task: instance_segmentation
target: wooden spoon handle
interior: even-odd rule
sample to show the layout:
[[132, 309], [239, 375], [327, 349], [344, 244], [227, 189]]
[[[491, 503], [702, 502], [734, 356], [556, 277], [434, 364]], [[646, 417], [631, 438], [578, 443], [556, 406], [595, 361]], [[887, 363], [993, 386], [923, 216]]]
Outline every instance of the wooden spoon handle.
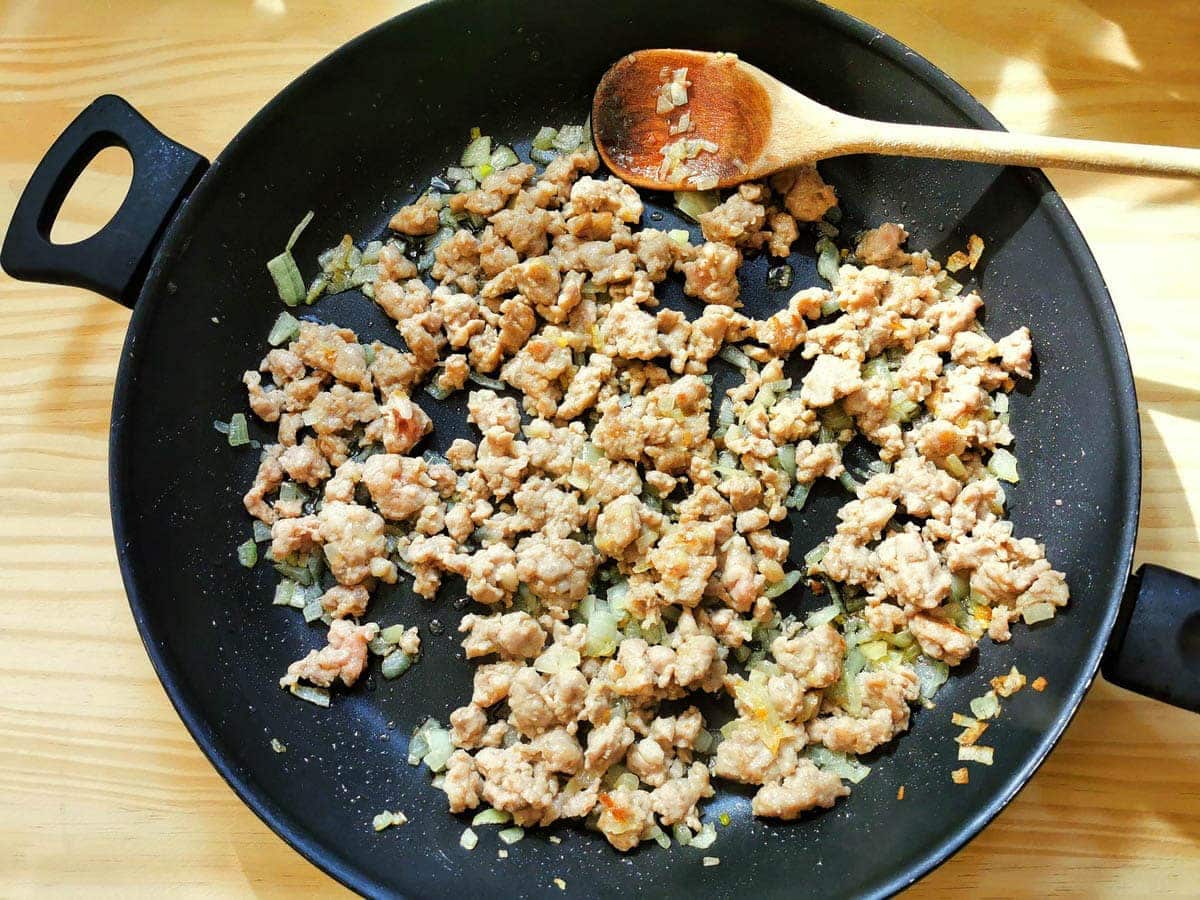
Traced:
[[1200, 177], [1200, 149], [1064, 138], [996, 131], [878, 122], [852, 118], [846, 129], [849, 139], [846, 153], [864, 152], [903, 156], [913, 156], [1038, 167], [1059, 167], [1123, 173]]

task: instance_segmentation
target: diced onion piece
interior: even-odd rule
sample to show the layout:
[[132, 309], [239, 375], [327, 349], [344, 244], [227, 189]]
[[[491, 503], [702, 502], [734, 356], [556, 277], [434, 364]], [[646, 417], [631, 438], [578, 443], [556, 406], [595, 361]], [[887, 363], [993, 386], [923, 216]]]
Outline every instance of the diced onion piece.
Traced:
[[930, 658], [922, 654], [916, 658], [913, 664], [919, 681], [920, 697], [929, 701], [949, 678], [949, 666], [944, 662]]
[[824, 542], [815, 547], [804, 555], [803, 560], [806, 566], [811, 567], [816, 566], [823, 559], [829, 548], [828, 544]]
[[243, 566], [247, 568], [252, 568], [258, 562], [258, 548], [253, 538], [238, 546], [237, 551], [238, 562]]
[[429, 750], [428, 742], [423, 731], [419, 730], [410, 740], [408, 762], [411, 766], [416, 766], [420, 764], [424, 756]]
[[392, 644], [398, 644], [404, 636], [407, 630], [404, 625], [391, 625], [382, 629], [379, 636], [385, 641]]
[[690, 233], [684, 229], [672, 229], [668, 231], [668, 236], [681, 247], [690, 245]]
[[959, 457], [955, 454], [948, 454], [943, 461], [943, 467], [949, 474], [958, 479], [962, 479], [966, 477], [967, 473], [965, 466]]
[[720, 865], [720, 858], [718, 857], [706, 856], [702, 858], [702, 865], [705, 867], [714, 867]]
[[391, 680], [403, 674], [411, 667], [413, 660], [409, 654], [402, 650], [395, 650], [386, 656], [381, 665], [381, 673], [385, 679]]
[[1027, 605], [1021, 608], [1021, 614], [1022, 618], [1027, 625], [1031, 625], [1054, 618], [1055, 614], [1055, 608], [1050, 602], [1038, 602]]
[[323, 688], [306, 685], [300, 683], [291, 685], [289, 689], [292, 694], [300, 699], [318, 706], [326, 708], [330, 706], [330, 694], [328, 690]]
[[974, 762], [989, 766], [993, 765], [994, 748], [989, 746], [975, 745], [960, 745], [958, 749], [958, 761]]
[[690, 846], [703, 850], [710, 848], [715, 841], [717, 836], [715, 826], [711, 823], [704, 823], [698, 833], [691, 838]]
[[988, 691], [987, 693], [970, 701], [971, 712], [977, 720], [986, 720], [996, 717], [1000, 712], [1000, 706], [998, 698], [994, 691]]
[[297, 586], [296, 582], [289, 579], [284, 579], [277, 584], [274, 596], [272, 601], [273, 605], [290, 606], [293, 594]]
[[235, 413], [231, 418], [229, 423], [228, 442], [230, 446], [235, 447], [244, 445], [249, 443], [250, 439], [248, 434], [247, 421], [245, 415], [241, 413]]
[[444, 400], [451, 395], [452, 391], [439, 385], [435, 382], [429, 382], [423, 388], [430, 396], [439, 401]]
[[615, 784], [615, 788], [631, 791], [637, 790], [640, 784], [639, 777], [629, 772], [624, 772], [617, 777]]
[[314, 212], [310, 210], [306, 214], [294, 228], [285, 246], [286, 251], [291, 251], [298, 240], [302, 233], [314, 217]]
[[678, 823], [673, 826], [672, 832], [676, 842], [683, 846], [687, 846], [691, 843], [692, 837], [692, 832], [684, 823]]
[[792, 589], [799, 581], [801, 577], [801, 573], [797, 570], [786, 573], [783, 578], [765, 589], [764, 595], [769, 598], [774, 598]]
[[878, 662], [886, 657], [888, 650], [888, 646], [886, 642], [881, 640], [875, 640], [862, 643], [858, 647], [869, 662]]
[[1002, 447], [996, 447], [987, 465], [988, 470], [999, 480], [1011, 483], [1016, 483], [1020, 480], [1017, 467], [1016, 457], [1009, 451]]
[[468, 375], [468, 379], [486, 388], [499, 391], [507, 389], [507, 385], [501, 381], [482, 374], [472, 370]]
[[293, 307], [298, 305], [305, 298], [307, 293], [305, 283], [297, 265], [290, 251], [285, 251], [267, 262], [267, 269], [275, 284], [278, 295], [285, 304]]
[[[816, 250], [818, 254], [817, 266], [818, 274], [832, 285], [836, 285], [839, 278], [840, 262], [840, 254], [835, 244], [826, 237], [821, 237], [816, 244]], [[822, 313], [826, 314], [823, 306]]]
[[434, 722], [433, 726], [428, 728], [425, 733], [429, 748], [422, 761], [435, 773], [443, 771], [450, 756], [453, 752], [449, 731]]
[[468, 826], [463, 832], [460, 838], [460, 846], [467, 851], [472, 851], [478, 845], [478, 835]]
[[476, 814], [471, 821], [472, 826], [494, 825], [499, 824], [506, 824], [510, 822], [512, 818], [511, 814], [507, 811], [488, 808]]
[[460, 166], [468, 168], [488, 163], [492, 150], [491, 137], [482, 135], [473, 139], [464, 150], [460, 159]]
[[584, 140], [584, 128], [579, 125], [563, 125], [559, 130], [552, 143], [553, 148], [564, 154], [575, 151]]
[[719, 357], [742, 371], [755, 370], [756, 366], [753, 362], [745, 353], [733, 346], [725, 346], [718, 354]]
[[607, 605], [597, 605], [587, 621], [587, 638], [584, 649], [585, 656], [594, 657], [605, 657], [612, 656], [616, 651], [621, 636], [618, 627], [616, 617]]
[[806, 752], [811, 761], [820, 768], [856, 784], [865, 779], [870, 772], [870, 767], [862, 764], [855, 755], [830, 750], [822, 746], [814, 746]]
[[831, 622], [842, 612], [836, 605], [832, 604], [815, 611], [809, 615], [805, 621], [805, 626], [809, 629], [814, 629]]
[[657, 843], [664, 849], [669, 849], [671, 845], [670, 837], [657, 825], [649, 830], [649, 837]]
[[796, 471], [796, 446], [793, 444], [787, 444], [778, 448], [777, 455], [778, 460], [783, 470], [790, 478], [794, 478]]
[[495, 171], [500, 171], [518, 164], [520, 161], [515, 152], [509, 147], [505, 145], [500, 145], [492, 151], [490, 158], [490, 164]]
[[966, 766], [952, 771], [951, 776], [952, 780], [955, 784], [964, 785], [969, 783], [969, 772]]
[[720, 199], [716, 191], [704, 191], [674, 192], [675, 206], [682, 212], [693, 220], [698, 221], [700, 216], [713, 210], [719, 204]]
[[300, 326], [299, 320], [284, 310], [279, 316], [270, 331], [267, 339], [269, 344], [277, 347], [298, 337]]
[[812, 487], [811, 483], [807, 483], [799, 482], [792, 487], [784, 501], [784, 506], [791, 509], [800, 510], [804, 507], [808, 498]]
[[524, 838], [525, 832], [523, 828], [514, 826], [514, 827], [503, 829], [497, 833], [498, 838], [504, 843], [508, 845], [514, 844]]
[[532, 148], [541, 151], [546, 151], [551, 149], [558, 132], [555, 128], [548, 126], [542, 126], [532, 141]]
[[263, 542], [272, 540], [272, 528], [259, 520], [255, 520], [253, 524], [253, 537], [256, 542]]

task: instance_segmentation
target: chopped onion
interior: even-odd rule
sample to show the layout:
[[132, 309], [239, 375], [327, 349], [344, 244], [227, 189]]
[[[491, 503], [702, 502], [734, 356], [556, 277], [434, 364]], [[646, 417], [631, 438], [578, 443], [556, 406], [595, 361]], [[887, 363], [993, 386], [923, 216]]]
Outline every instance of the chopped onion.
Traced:
[[439, 385], [435, 382], [429, 382], [423, 388], [430, 396], [439, 401], [444, 400], [450, 396], [453, 391]]
[[545, 151], [549, 150], [553, 147], [554, 141], [558, 133], [557, 129], [549, 126], [542, 126], [532, 141], [532, 148], [536, 150]]
[[441, 727], [435, 722], [434, 726], [426, 731], [426, 739], [429, 745], [429, 750], [424, 756], [422, 761], [435, 773], [443, 771], [450, 756], [453, 752], [449, 731]]
[[805, 483], [801, 482], [794, 485], [789, 492], [784, 502], [784, 506], [798, 511], [802, 509], [806, 503], [812, 487], [811, 483]]
[[716, 190], [701, 191], [675, 192], [674, 196], [675, 206], [688, 217], [698, 222], [700, 216], [711, 211], [719, 204], [720, 200]]
[[578, 651], [560, 644], [553, 644], [534, 660], [533, 666], [537, 671], [546, 674], [555, 674], [561, 671], [578, 668], [581, 658]]
[[778, 448], [777, 454], [777, 458], [783, 470], [790, 478], [794, 478], [796, 473], [796, 446], [793, 444], [787, 444]]
[[500, 171], [518, 164], [520, 161], [515, 152], [509, 147], [505, 145], [500, 145], [492, 151], [490, 158], [490, 164], [495, 171]]
[[294, 228], [285, 246], [285, 250], [291, 251], [298, 240], [302, 233], [314, 217], [314, 212], [310, 210], [306, 214]]
[[272, 603], [281, 606], [290, 606], [291, 602], [297, 583], [289, 579], [284, 579], [277, 584]]
[[787, 573], [781, 580], [767, 587], [764, 592], [764, 595], [769, 598], [774, 598], [779, 596], [787, 591], [792, 589], [799, 581], [801, 577], [801, 573], [797, 570]]
[[259, 520], [255, 520], [253, 524], [253, 530], [254, 540], [258, 542], [263, 542], [272, 540], [272, 528]]
[[805, 626], [809, 629], [814, 629], [831, 622], [842, 612], [837, 605], [832, 604], [815, 611], [809, 615], [805, 621]]
[[927, 700], [932, 698], [949, 677], [949, 666], [944, 662], [930, 658], [922, 654], [916, 658], [913, 665], [919, 681], [921, 697]]
[[1003, 447], [996, 447], [987, 465], [988, 470], [999, 480], [1011, 483], [1016, 483], [1020, 480], [1017, 468], [1017, 461], [1015, 456]]
[[678, 823], [673, 826], [673, 835], [676, 841], [681, 846], [687, 846], [691, 843], [692, 837], [692, 832], [684, 823]]
[[870, 768], [860, 762], [856, 756], [830, 750], [822, 746], [814, 746], [806, 752], [810, 760], [820, 768], [856, 784], [865, 779], [870, 772]]
[[523, 839], [525, 835], [524, 828], [515, 826], [514, 827], [503, 829], [497, 833], [498, 838], [507, 845], [511, 845]]
[[835, 244], [826, 237], [821, 237], [816, 244], [816, 250], [818, 254], [817, 266], [818, 274], [832, 285], [836, 285], [839, 279], [840, 259], [840, 254]]
[[576, 150], [584, 140], [584, 128], [579, 125], [564, 125], [560, 128], [551, 145], [561, 153], [566, 154]]
[[994, 691], [989, 691], [982, 696], [972, 699], [969, 705], [973, 715], [977, 720], [984, 720], [993, 718], [1000, 713], [1000, 706], [998, 698]]
[[237, 547], [237, 557], [240, 564], [247, 568], [252, 568], [258, 561], [258, 546], [252, 538]]
[[472, 851], [478, 845], [478, 835], [468, 826], [463, 832], [460, 838], [460, 846], [467, 851]]
[[704, 823], [699, 832], [690, 840], [690, 846], [703, 850], [710, 848], [715, 841], [717, 836], [715, 826], [711, 823]]
[[293, 307], [298, 305], [306, 296], [307, 292], [303, 278], [295, 261], [290, 251], [286, 251], [267, 261], [267, 269], [275, 284], [278, 296], [287, 305]]
[[241, 446], [249, 443], [250, 441], [248, 434], [247, 421], [245, 415], [241, 413], [235, 413], [231, 418], [229, 423], [228, 442], [231, 447]]
[[1038, 602], [1022, 607], [1021, 612], [1022, 618], [1027, 625], [1031, 625], [1054, 618], [1055, 614], [1055, 608], [1050, 602]]
[[289, 687], [290, 692], [295, 696], [312, 704], [326, 708], [330, 706], [330, 694], [327, 689], [301, 684], [294, 684]]
[[745, 353], [733, 346], [725, 346], [718, 354], [719, 357], [742, 371], [756, 371], [757, 367], [754, 363]]
[[395, 650], [386, 656], [381, 665], [381, 673], [384, 678], [390, 680], [398, 677], [403, 674], [411, 667], [413, 660], [409, 654], [402, 650]]
[[492, 149], [490, 136], [481, 136], [473, 138], [462, 154], [460, 160], [460, 165], [465, 168], [481, 165], [489, 162]]
[[507, 385], [503, 382], [472, 370], [468, 375], [468, 379], [486, 388], [498, 391], [507, 389]]
[[597, 603], [587, 621], [587, 638], [584, 649], [584, 654], [590, 657], [609, 657], [615, 653], [621, 636], [619, 631], [616, 617], [608, 606]]
[[958, 749], [958, 760], [962, 761], [975, 762], [989, 766], [993, 765], [994, 748], [989, 746], [975, 745], [960, 745]]
[[268, 335], [268, 344], [277, 347], [294, 339], [298, 336], [300, 328], [300, 321], [284, 310], [278, 317]]
[[488, 808], [475, 815], [471, 822], [471, 826], [478, 826], [502, 824], [507, 824], [512, 820], [512, 816], [510, 812], [492, 808]]

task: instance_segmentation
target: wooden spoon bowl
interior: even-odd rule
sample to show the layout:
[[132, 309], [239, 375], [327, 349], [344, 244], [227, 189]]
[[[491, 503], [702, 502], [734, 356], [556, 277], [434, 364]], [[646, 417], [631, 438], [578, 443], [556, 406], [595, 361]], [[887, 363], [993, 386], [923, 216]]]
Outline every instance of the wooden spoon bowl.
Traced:
[[[602, 76], [593, 99], [592, 118], [596, 147], [609, 168], [634, 186], [659, 190], [692, 190], [727, 187], [761, 178], [783, 169], [849, 153], [874, 153], [954, 159], [988, 163], [1064, 167], [1177, 176], [1200, 176], [1200, 149], [1092, 141], [990, 131], [873, 121], [843, 114], [810, 99], [732, 54], [675, 49], [653, 49], [634, 52], [618, 61]], [[673, 71], [687, 68], [687, 103], [660, 113], [658, 95]], [[680, 165], [664, 165], [664, 149], [682, 139], [706, 141], [708, 148]], [[691, 123], [686, 132], [670, 133], [686, 113]]]

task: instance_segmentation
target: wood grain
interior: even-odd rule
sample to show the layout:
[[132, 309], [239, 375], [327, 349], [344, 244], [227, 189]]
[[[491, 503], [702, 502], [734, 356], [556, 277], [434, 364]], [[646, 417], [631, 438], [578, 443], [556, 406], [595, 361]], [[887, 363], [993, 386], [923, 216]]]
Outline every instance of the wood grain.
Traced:
[[[286, 847], [239, 802], [193, 745], [156, 682], [124, 602], [109, 526], [105, 476], [109, 397], [129, 312], [79, 290], [16, 283], [0, 276], [0, 579], [6, 596], [0, 606], [0, 845], [0, 893], [9, 896], [344, 896], [344, 891]], [[25, 178], [58, 131], [93, 97], [108, 90], [124, 95], [160, 128], [211, 158], [274, 92], [329, 50], [411, 3], [367, 1], [339, 6], [281, 0], [206, 4], [175, 0], [43, 0], [0, 7], [0, 221], [7, 222]], [[911, 892], [915, 897], [969, 891], [979, 896], [1194, 894], [1200, 884], [1200, 719], [1098, 683], [1057, 751], [1013, 805], [963, 852]], [[848, 0], [840, 5], [911, 45], [960, 80], [1012, 129], [1076, 137], [1195, 145], [1200, 113], [1200, 10], [1168, 0], [1050, 0], [1001, 4]], [[1138, 558], [1196, 572], [1200, 499], [1200, 388], [1195, 375], [1200, 329], [1200, 188], [1190, 182], [1063, 173], [1053, 176], [1095, 250], [1119, 308], [1138, 377], [1146, 477]], [[121, 166], [113, 161], [80, 192], [65, 227], [78, 237], [101, 223], [121, 196]]]

